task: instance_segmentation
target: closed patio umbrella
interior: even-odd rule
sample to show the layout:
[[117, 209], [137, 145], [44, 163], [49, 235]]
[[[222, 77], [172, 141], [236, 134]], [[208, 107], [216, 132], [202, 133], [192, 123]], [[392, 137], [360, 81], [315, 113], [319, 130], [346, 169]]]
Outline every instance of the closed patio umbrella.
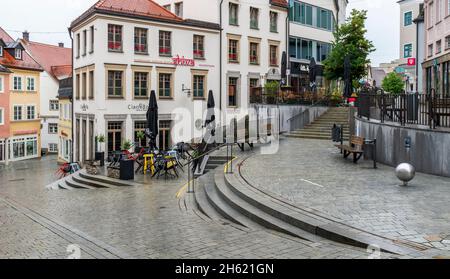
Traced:
[[210, 135], [213, 136], [215, 135], [215, 113], [214, 115], [215, 102], [213, 92], [211, 89], [208, 94], [207, 107], [207, 114], [204, 127], [206, 127], [209, 131], [210, 129]]
[[149, 105], [146, 116], [147, 118], [147, 123], [146, 136], [149, 138], [150, 142], [150, 149], [155, 149], [157, 148], [156, 143], [156, 138], [158, 134], [158, 107], [156, 99], [156, 95], [154, 90], [152, 90], [151, 93], [149, 101]]
[[314, 57], [311, 57], [310, 61], [309, 70], [309, 80], [311, 89], [314, 90], [316, 87], [317, 68], [317, 66]]
[[287, 55], [285, 51], [284, 50], [282, 54], [281, 65], [281, 83], [283, 86], [287, 84]]
[[347, 98], [351, 97], [352, 93], [352, 87], [351, 68], [350, 58], [348, 55], [345, 57], [344, 64], [344, 97]]

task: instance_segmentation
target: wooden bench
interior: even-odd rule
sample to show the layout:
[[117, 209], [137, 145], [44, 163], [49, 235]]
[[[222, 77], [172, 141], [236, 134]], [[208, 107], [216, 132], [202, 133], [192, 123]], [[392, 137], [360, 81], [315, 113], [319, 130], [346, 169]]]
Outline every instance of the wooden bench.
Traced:
[[334, 145], [337, 147], [342, 151], [343, 151], [343, 157], [346, 158], [351, 154], [353, 154], [353, 162], [356, 163], [360, 159], [363, 154], [363, 152], [364, 138], [357, 136], [351, 136], [350, 141], [350, 145], [338, 144]]
[[432, 109], [434, 117], [433, 116], [435, 123], [436, 121], [436, 126], [440, 126], [441, 124], [441, 117], [450, 116], [450, 98], [444, 98], [440, 99], [435, 99], [432, 103]]

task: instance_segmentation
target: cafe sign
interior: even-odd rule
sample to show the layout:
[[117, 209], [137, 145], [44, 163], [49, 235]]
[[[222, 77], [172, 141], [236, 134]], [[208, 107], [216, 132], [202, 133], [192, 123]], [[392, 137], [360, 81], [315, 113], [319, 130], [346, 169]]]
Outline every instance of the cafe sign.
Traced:
[[176, 56], [172, 58], [173, 65], [180, 66], [187, 66], [191, 67], [195, 66], [195, 60], [193, 59], [185, 58], [184, 56], [180, 57], [179, 55]]
[[148, 105], [146, 104], [141, 103], [139, 104], [129, 104], [128, 106], [128, 110], [136, 111], [139, 112], [143, 112], [148, 110]]

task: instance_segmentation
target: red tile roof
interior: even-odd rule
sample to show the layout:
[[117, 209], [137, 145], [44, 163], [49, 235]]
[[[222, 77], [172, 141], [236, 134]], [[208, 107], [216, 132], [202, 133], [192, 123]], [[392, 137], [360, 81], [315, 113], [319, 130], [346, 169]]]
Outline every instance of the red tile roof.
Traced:
[[51, 69], [51, 73], [59, 80], [61, 80], [72, 76], [72, 65], [62, 65], [58, 66], [52, 66]]
[[[58, 76], [63, 78], [67, 76], [67, 67], [71, 68], [72, 62], [72, 49], [52, 45], [29, 41], [29, 42], [22, 40], [21, 41], [26, 49], [37, 62], [43, 67], [45, 71], [52, 75], [59, 80]], [[57, 67], [55, 72], [54, 67]]]
[[[41, 71], [44, 69], [25, 51], [22, 52], [22, 60], [17, 60], [6, 51], [4, 49], [3, 53], [3, 57], [0, 57], [0, 64], [6, 67], [10, 68], [14, 68], [30, 70], [36, 70]], [[11, 36], [4, 30], [0, 27], [0, 39], [1, 39], [7, 44], [9, 44], [15, 42]]]
[[136, 17], [136, 18], [167, 22], [186, 25], [202, 27], [204, 28], [219, 29], [219, 25], [206, 22], [191, 20], [186, 20], [179, 17], [164, 8], [158, 4], [151, 0], [100, 0], [79, 17], [72, 22], [71, 27], [72, 28], [95, 13], [99, 13], [123, 16]]
[[288, 7], [288, 4], [286, 0], [270, 0], [270, 3], [276, 5], [284, 7]]

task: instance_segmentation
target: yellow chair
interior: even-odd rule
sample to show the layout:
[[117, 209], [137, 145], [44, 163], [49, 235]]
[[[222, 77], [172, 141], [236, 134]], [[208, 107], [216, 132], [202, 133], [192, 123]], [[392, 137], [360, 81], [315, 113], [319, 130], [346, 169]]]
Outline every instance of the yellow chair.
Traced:
[[145, 175], [148, 169], [150, 163], [150, 167], [151, 173], [153, 176], [155, 172], [154, 161], [154, 154], [145, 154], [143, 155], [144, 161], [144, 169], [143, 171]]

